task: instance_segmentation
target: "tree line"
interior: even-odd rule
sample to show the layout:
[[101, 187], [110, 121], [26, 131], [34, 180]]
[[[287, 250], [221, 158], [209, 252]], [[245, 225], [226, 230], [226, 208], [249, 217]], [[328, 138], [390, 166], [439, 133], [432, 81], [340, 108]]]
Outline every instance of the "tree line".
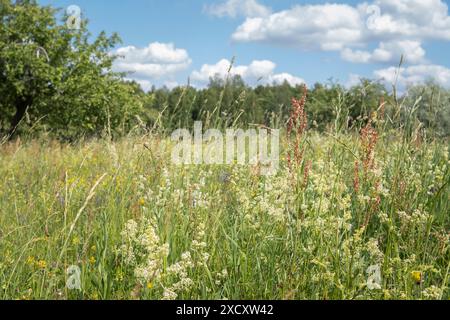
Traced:
[[[144, 92], [137, 83], [124, 81], [126, 74], [113, 72], [112, 68], [115, 57], [110, 52], [121, 41], [118, 35], [107, 36], [104, 32], [94, 38], [89, 32], [86, 20], [82, 20], [79, 28], [75, 30], [70, 28], [57, 18], [58, 10], [49, 6], [41, 6], [34, 0], [13, 1], [9, 0], [0, 0], [0, 123], [0, 135], [9, 139], [22, 135], [45, 135], [64, 140], [74, 140], [84, 137], [96, 137], [103, 136], [118, 137], [135, 132], [153, 132], [168, 133], [177, 128], [192, 128], [195, 121], [202, 121], [205, 128], [212, 127], [218, 128], [260, 126], [284, 128], [289, 116], [292, 98], [302, 95], [302, 86], [292, 86], [288, 83], [250, 87], [238, 76], [231, 76], [224, 79], [218, 76], [211, 78], [207, 88], [196, 88], [189, 85], [173, 88], [153, 88], [148, 92]], [[409, 88], [408, 93], [400, 97], [395, 90], [388, 90], [380, 83], [365, 79], [350, 89], [331, 81], [325, 84], [318, 83], [309, 88], [306, 106], [309, 127], [321, 131], [332, 130], [349, 130], [363, 126], [374, 114], [382, 112], [386, 120], [394, 126], [400, 126], [404, 119], [414, 116], [415, 121], [438, 136], [448, 136], [450, 132], [450, 91], [433, 82]]]

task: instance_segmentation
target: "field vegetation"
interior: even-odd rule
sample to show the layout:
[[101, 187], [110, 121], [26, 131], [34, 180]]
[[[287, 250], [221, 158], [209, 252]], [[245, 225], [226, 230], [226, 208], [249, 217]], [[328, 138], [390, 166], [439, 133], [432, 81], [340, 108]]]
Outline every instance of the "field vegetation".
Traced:
[[[114, 58], [108, 53], [119, 38], [102, 35], [94, 42], [84, 22], [78, 34], [57, 22], [55, 9], [38, 6], [34, 1], [13, 2], [0, 0], [0, 203], [0, 299], [406, 299], [449, 299], [450, 241], [450, 171], [449, 152], [450, 116], [450, 91], [431, 82], [401, 92], [366, 79], [351, 89], [334, 82], [311, 87], [280, 85], [249, 87], [239, 77], [213, 78], [207, 88], [199, 89], [188, 85], [172, 89], [162, 88], [144, 92], [134, 83], [125, 82], [122, 75], [111, 71]], [[195, 121], [202, 121], [205, 129], [281, 129], [280, 168], [273, 176], [261, 175], [261, 165], [175, 165], [171, 160], [173, 145], [170, 135], [177, 128], [192, 129]]]

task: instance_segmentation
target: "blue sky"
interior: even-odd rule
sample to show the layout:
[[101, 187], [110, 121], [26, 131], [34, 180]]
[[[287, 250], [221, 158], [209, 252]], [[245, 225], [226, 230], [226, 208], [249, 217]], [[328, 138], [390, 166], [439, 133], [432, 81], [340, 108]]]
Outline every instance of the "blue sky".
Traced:
[[79, 6], [84, 17], [89, 19], [91, 33], [96, 34], [103, 30], [109, 33], [118, 32], [124, 42], [117, 49], [124, 58], [116, 66], [117, 71], [131, 71], [129, 78], [138, 80], [144, 87], [184, 84], [189, 76], [193, 84], [200, 87], [206, 85], [208, 77], [214, 74], [223, 75], [231, 57], [236, 57], [236, 67], [232, 72], [239, 74], [251, 85], [258, 83], [268, 84], [285, 80], [295, 84], [304, 81], [310, 85], [316, 82], [324, 82], [331, 78], [348, 85], [357, 82], [360, 76], [382, 80], [388, 84], [393, 81], [397, 64], [403, 53], [407, 58], [399, 78], [400, 85], [405, 86], [434, 78], [444, 86], [450, 87], [450, 19], [447, 0], [370, 0], [364, 1], [262, 0], [132, 0], [39, 0], [42, 4], [65, 8], [71, 5]]

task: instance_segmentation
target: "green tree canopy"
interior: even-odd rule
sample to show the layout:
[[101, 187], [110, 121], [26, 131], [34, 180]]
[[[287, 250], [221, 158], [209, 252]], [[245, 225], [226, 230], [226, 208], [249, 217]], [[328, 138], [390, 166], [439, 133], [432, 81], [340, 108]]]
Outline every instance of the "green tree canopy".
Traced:
[[30, 126], [38, 124], [58, 136], [69, 137], [99, 134], [104, 128], [111, 128], [113, 132], [127, 130], [141, 106], [133, 85], [122, 81], [122, 75], [112, 72], [112, 64], [115, 58], [109, 52], [120, 40], [117, 34], [109, 37], [103, 32], [94, 40], [87, 28], [87, 21], [81, 20], [79, 28], [73, 29], [65, 23], [67, 16], [60, 23], [57, 18], [58, 10], [48, 6], [39, 6], [35, 0], [12, 1], [8, 0], [0, 0], [0, 126], [11, 135], [20, 129], [19, 125], [27, 114]]

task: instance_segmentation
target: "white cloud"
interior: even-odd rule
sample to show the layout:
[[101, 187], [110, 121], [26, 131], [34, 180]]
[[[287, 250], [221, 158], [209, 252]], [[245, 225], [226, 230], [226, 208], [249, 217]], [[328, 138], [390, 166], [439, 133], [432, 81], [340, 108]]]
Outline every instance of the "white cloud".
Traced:
[[366, 51], [354, 50], [347, 48], [341, 51], [341, 56], [344, 60], [355, 63], [369, 63], [373, 62], [392, 63], [399, 62], [403, 54], [406, 63], [418, 64], [426, 62], [425, 56], [426, 52], [422, 47], [420, 42], [416, 41], [404, 40], [406, 41], [401, 41], [381, 42], [378, 48], [371, 53]]
[[138, 48], [133, 46], [121, 47], [112, 53], [120, 57], [114, 62], [114, 70], [118, 72], [127, 72], [131, 73], [128, 77], [132, 79], [137, 80], [148, 85], [149, 80], [157, 80], [172, 77], [178, 73], [187, 69], [192, 62], [186, 50], [175, 48], [174, 44], [170, 43], [164, 43], [154, 42], [143, 48]]
[[[400, 59], [401, 54], [406, 54], [406, 62], [413, 64], [426, 64], [423, 42], [434, 40], [450, 41], [450, 17], [448, 11], [448, 5], [442, 0], [375, 0], [357, 5], [339, 4], [322, 4], [296, 5], [289, 9], [273, 13], [266, 16], [249, 17], [233, 32], [232, 39], [239, 42], [262, 42], [293, 47], [306, 50], [340, 51], [342, 58], [351, 62], [364, 63], [378, 62], [389, 63]], [[364, 48], [376, 44], [378, 48], [371, 52]]]
[[372, 54], [366, 51], [357, 50], [353, 50], [349, 48], [346, 48], [341, 51], [341, 56], [344, 60], [355, 63], [367, 63], [371, 62], [372, 58]]
[[294, 76], [288, 73], [279, 73], [281, 74], [277, 74], [269, 76], [267, 81], [270, 85], [270, 83], [283, 84], [286, 80], [290, 85], [294, 86], [303, 84], [306, 82], [302, 79]]
[[319, 49], [327, 51], [332, 50], [342, 50], [347, 44], [355, 45], [361, 42], [362, 38], [362, 30], [364, 23], [357, 9], [348, 5], [340, 4], [326, 4], [324, 5], [316, 5], [294, 6], [292, 9], [274, 13], [266, 17], [248, 18], [235, 32], [232, 36], [232, 40], [245, 42], [256, 41], [270, 42], [279, 44], [283, 44], [308, 49]]
[[[398, 0], [394, 1], [388, 0], [377, 0], [372, 3], [380, 8], [379, 12], [372, 15], [370, 30], [372, 34], [383, 38], [390, 37], [398, 38], [399, 37], [410, 37], [414, 39], [433, 39], [450, 40], [450, 18], [448, 15], [448, 7], [446, 3], [441, 0]], [[360, 6], [367, 9], [367, 3]]]
[[267, 60], [255, 60], [247, 66], [243, 65], [233, 66], [230, 71], [231, 62], [227, 59], [223, 59], [212, 65], [204, 64], [199, 71], [194, 71], [191, 76], [191, 79], [201, 85], [207, 84], [210, 78], [217, 76], [221, 78], [226, 78], [229, 72], [230, 76], [238, 75], [241, 76], [244, 81], [250, 85], [267, 84], [277, 83], [278, 84], [283, 83], [285, 80], [292, 85], [296, 85], [304, 83], [304, 80], [287, 73], [275, 74], [276, 64]]
[[189, 59], [187, 51], [183, 49], [179, 49], [175, 48], [174, 44], [170, 43], [167, 44], [165, 43], [154, 42], [149, 44], [146, 48], [137, 48], [133, 46], [129, 46], [120, 48], [116, 50], [116, 54], [124, 56], [128, 59], [134, 62], [145, 63], [182, 63]]
[[[191, 76], [191, 80], [202, 82], [206, 82], [210, 79], [209, 78], [213, 77], [217, 75], [221, 77], [226, 77], [228, 70], [230, 67], [231, 62], [225, 59], [223, 59], [214, 65], [211, 65], [205, 64], [201, 67], [200, 71], [194, 71]], [[234, 68], [233, 72], [236, 73], [236, 68]]]
[[205, 6], [205, 11], [212, 15], [223, 17], [228, 16], [234, 18], [238, 16], [251, 17], [260, 17], [267, 16], [271, 13], [271, 9], [261, 4], [256, 0], [228, 0], [222, 3]]
[[450, 88], [450, 69], [439, 65], [424, 64], [399, 68], [395, 67], [391, 67], [384, 69], [374, 71], [374, 76], [388, 84], [392, 84], [396, 83], [400, 88], [405, 88], [412, 85], [423, 83], [428, 80], [433, 80], [445, 87]]

